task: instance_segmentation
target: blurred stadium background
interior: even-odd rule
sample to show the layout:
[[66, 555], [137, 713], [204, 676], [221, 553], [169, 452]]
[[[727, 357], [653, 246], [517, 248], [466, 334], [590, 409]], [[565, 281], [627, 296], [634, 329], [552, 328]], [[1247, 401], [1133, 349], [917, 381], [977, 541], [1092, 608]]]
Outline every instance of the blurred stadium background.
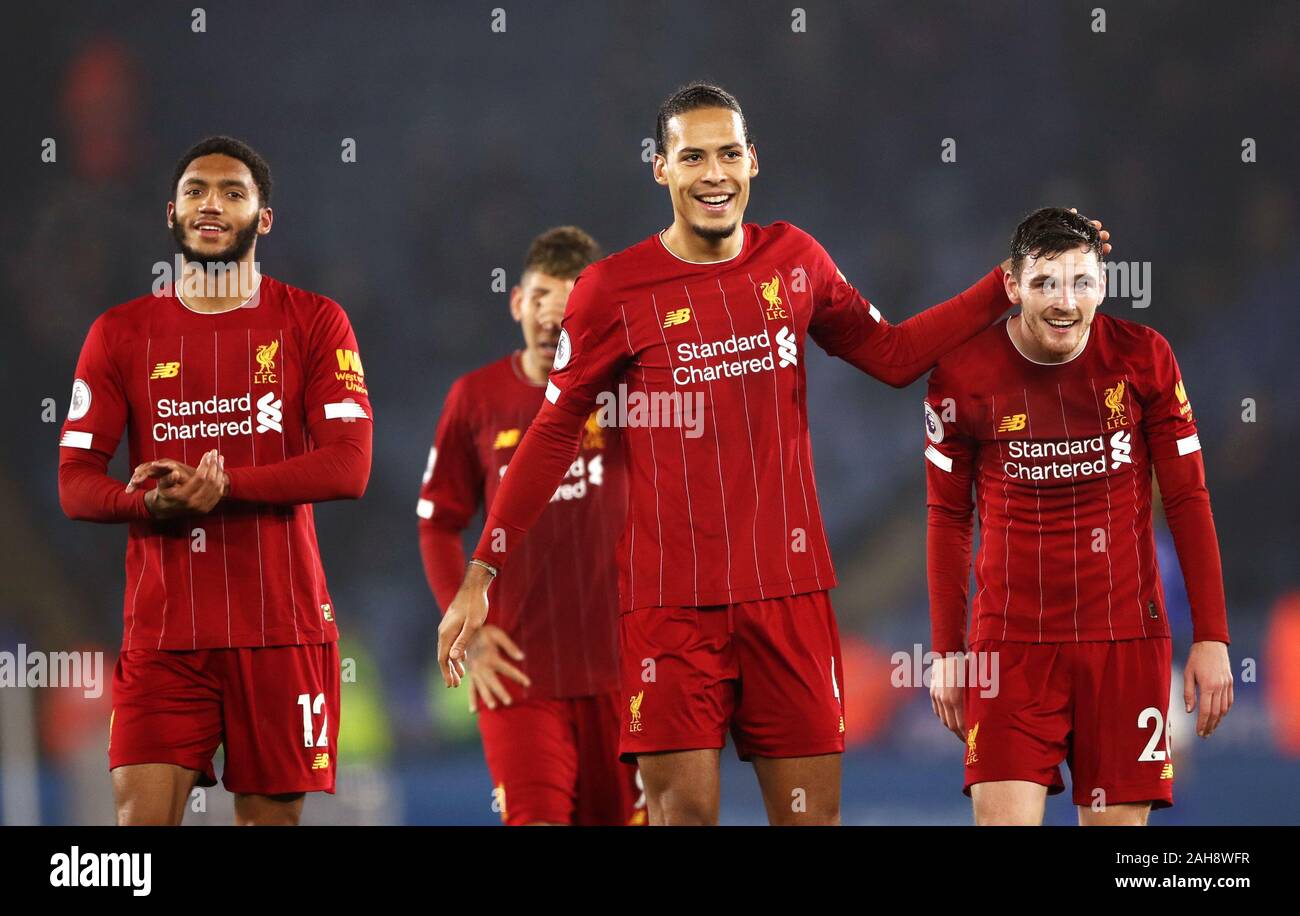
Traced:
[[[77, 352], [94, 316], [150, 287], [152, 265], [174, 255], [163, 217], [174, 159], [200, 136], [231, 132], [266, 154], [275, 174], [276, 231], [257, 250], [266, 272], [340, 300], [361, 342], [377, 416], [374, 470], [364, 502], [319, 507], [318, 530], [355, 683], [344, 684], [339, 795], [308, 800], [306, 823], [494, 824], [490, 787], [464, 694], [433, 687], [436, 611], [419, 566], [414, 505], [438, 409], [452, 378], [517, 346], [505, 295], [490, 287], [497, 267], [514, 282], [527, 241], [550, 224], [579, 223], [613, 252], [668, 224], [672, 213], [641, 155], [660, 98], [689, 78], [715, 79], [741, 98], [761, 156], [748, 219], [788, 219], [814, 233], [854, 283], [896, 321], [958, 290], [1001, 258], [1016, 221], [1041, 204], [1077, 206], [1113, 230], [1117, 260], [1151, 263], [1150, 307], [1109, 299], [1111, 312], [1155, 326], [1174, 343], [1200, 425], [1225, 565], [1235, 665], [1253, 658], [1258, 680], [1237, 685], [1235, 709], [1208, 743], [1177, 723], [1178, 804], [1154, 823], [1300, 823], [1300, 585], [1295, 455], [1299, 454], [1297, 172], [1300, 8], [1293, 4], [1108, 3], [1105, 33], [1093, 32], [1095, 3], [806, 4], [807, 32], [793, 32], [791, 5], [767, 2], [510, 4], [228, 3], [206, 9], [206, 32], [191, 31], [193, 3], [25, 4], [6, 11], [3, 249], [4, 371], [13, 424], [0, 443], [0, 650], [104, 650], [107, 681], [120, 637], [125, 530], [65, 520], [56, 496], [57, 423], [42, 422], [42, 399], [54, 398], [62, 422]], [[960, 794], [962, 746], [934, 720], [925, 690], [890, 686], [891, 656], [927, 644], [920, 383], [898, 393], [827, 357], [808, 362], [816, 471], [842, 585], [833, 594], [844, 637], [848, 739], [843, 788], [846, 824], [969, 823], [969, 804]], [[110, 698], [90, 700], [74, 689], [0, 689], [0, 823], [111, 823], [105, 747]], [[751, 772], [725, 751], [723, 823], [762, 823], [762, 804]], [[1162, 528], [1161, 557], [1175, 626], [1175, 663], [1185, 660], [1190, 633], [1173, 547]], [[230, 797], [218, 787], [186, 822], [229, 823]], [[1049, 802], [1049, 823], [1073, 822], [1064, 796]], [[942, 139], [956, 139], [957, 162], [940, 162]], [[356, 139], [357, 162], [340, 161], [343, 138]], [[57, 140], [57, 163], [40, 160], [45, 137]], [[490, 30], [494, 6], [505, 6], [506, 32]], [[1258, 162], [1241, 161], [1245, 137], [1257, 142]], [[1256, 421], [1243, 422], [1244, 398], [1255, 403]]]

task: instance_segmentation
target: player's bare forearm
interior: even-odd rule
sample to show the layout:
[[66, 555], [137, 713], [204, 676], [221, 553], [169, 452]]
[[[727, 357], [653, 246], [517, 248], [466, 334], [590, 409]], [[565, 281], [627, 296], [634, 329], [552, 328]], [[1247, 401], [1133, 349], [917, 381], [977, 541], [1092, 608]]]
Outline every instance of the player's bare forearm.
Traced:
[[486, 621], [488, 609], [487, 591], [496, 571], [480, 561], [472, 560], [468, 565], [460, 588], [445, 612], [438, 630], [438, 658], [445, 685], [449, 687], [459, 686], [465, 674], [464, 663], [469, 645]]

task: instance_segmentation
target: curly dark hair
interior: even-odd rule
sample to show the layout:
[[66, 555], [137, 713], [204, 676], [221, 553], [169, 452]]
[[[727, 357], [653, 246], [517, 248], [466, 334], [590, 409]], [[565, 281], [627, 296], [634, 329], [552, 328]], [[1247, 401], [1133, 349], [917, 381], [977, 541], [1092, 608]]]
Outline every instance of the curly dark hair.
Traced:
[[187, 150], [176, 164], [171, 183], [170, 199], [174, 200], [178, 183], [191, 162], [200, 157], [213, 154], [225, 155], [243, 162], [248, 167], [258, 191], [258, 202], [260, 207], [270, 206], [272, 183], [270, 168], [265, 159], [247, 144], [233, 137], [218, 135], [203, 139]]

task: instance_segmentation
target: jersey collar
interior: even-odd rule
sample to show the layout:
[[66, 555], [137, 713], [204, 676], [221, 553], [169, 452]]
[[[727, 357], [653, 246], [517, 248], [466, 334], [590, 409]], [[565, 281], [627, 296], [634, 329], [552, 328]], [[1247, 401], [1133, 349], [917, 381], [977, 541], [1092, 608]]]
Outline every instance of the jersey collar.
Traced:
[[1030, 357], [1021, 350], [1010, 330], [1010, 322], [1015, 315], [1006, 318], [1005, 327], [1008, 339], [1018, 354], [1027, 361], [1037, 365], [1048, 367], [1055, 367], [1067, 365], [1082, 355], [1087, 350], [1091, 337], [1092, 323], [1086, 331], [1083, 342], [1077, 352], [1068, 359], [1060, 362], [1051, 363], [1041, 362]]
[[712, 266], [732, 262], [742, 257], [748, 246], [748, 231], [746, 225], [742, 223], [740, 227], [742, 232], [742, 245], [736, 254], [731, 257], [718, 260], [701, 262], [688, 260], [677, 255], [668, 248], [663, 238], [663, 234], [667, 231], [667, 227], [655, 235], [662, 250], [679, 262], [694, 266]]
[[224, 314], [248, 307], [249, 303], [257, 301], [264, 274], [258, 273], [255, 287], [248, 298], [236, 305], [226, 309], [216, 312], [201, 311], [193, 308], [185, 302], [174, 284], [172, 288], [172, 294], [183, 307], [194, 314], [208, 316]]

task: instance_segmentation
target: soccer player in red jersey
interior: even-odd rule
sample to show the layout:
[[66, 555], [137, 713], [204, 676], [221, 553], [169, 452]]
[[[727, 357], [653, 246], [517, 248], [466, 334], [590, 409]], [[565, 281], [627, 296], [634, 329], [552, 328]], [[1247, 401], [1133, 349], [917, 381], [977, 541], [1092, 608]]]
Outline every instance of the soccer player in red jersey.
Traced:
[[[238, 824], [297, 824], [306, 791], [334, 791], [339, 713], [338, 630], [315, 535], [312, 502], [360, 498], [367, 484], [371, 454], [371, 413], [357, 344], [346, 315], [336, 302], [260, 274], [254, 257], [257, 239], [272, 230], [271, 177], [266, 161], [241, 141], [217, 136], [198, 143], [180, 159], [172, 179], [166, 218], [179, 248], [180, 277], [146, 295], [110, 309], [92, 324], [77, 364], [72, 400], [60, 442], [59, 491], [64, 513], [77, 520], [128, 523], [123, 643], [114, 675], [109, 759], [119, 824], [180, 824], [193, 785], [215, 785], [212, 756], [224, 744], [223, 782], [234, 795]], [[125, 429], [134, 474], [125, 486], [106, 471]]]
[[[1005, 290], [1021, 311], [941, 358], [930, 380], [925, 406], [928, 497], [928, 571], [934, 660], [930, 687], [936, 714], [966, 744], [965, 783], [978, 824], [1040, 824], [1047, 795], [1063, 791], [1059, 763], [1068, 760], [1081, 825], [1145, 824], [1150, 808], [1171, 806], [1174, 771], [1168, 725], [1171, 671], [1170, 636], [1152, 529], [1152, 470], [1156, 478], [1188, 592], [1195, 636], [1184, 674], [1184, 703], [1189, 713], [1199, 701], [1197, 735], [1209, 737], [1233, 703], [1223, 582], [1197, 427], [1178, 366], [1167, 340], [1148, 327], [1096, 312], [1105, 295], [1102, 241], [1094, 225], [1071, 211], [1051, 208], [1032, 213], [1016, 230]], [[977, 589], [969, 636], [965, 630], [974, 507], [980, 518], [980, 547], [974, 562]]]
[[[807, 424], [805, 360], [807, 339], [881, 380], [900, 387], [920, 377], [944, 353], [979, 332], [1010, 306], [998, 267], [959, 296], [894, 326], [856, 291], [813, 237], [788, 223], [742, 223], [758, 161], [738, 102], [719, 87], [694, 83], [671, 96], [659, 109], [653, 175], [669, 192], [675, 214], [671, 227], [584, 270], [570, 296], [544, 403], [512, 460], [464, 579], [439, 629], [439, 655], [446, 684], [459, 684], [465, 650], [487, 615], [486, 587], [521, 542], [566, 472], [591, 409], [616, 405], [629, 468], [629, 518], [619, 544], [623, 713], [620, 752], [640, 765], [652, 824], [712, 824], [719, 818], [719, 752], [731, 732], [740, 758], [753, 761], [771, 824], [835, 824], [840, 816], [840, 757], [844, 744], [838, 635], [827, 592], [836, 582], [817, 501]], [[695, 404], [704, 422], [685, 422]]]
[[[579, 449], [550, 503], [492, 587], [490, 617], [470, 646], [469, 705], [476, 712], [501, 821], [509, 825], [634, 825], [647, 820], [635, 767], [619, 760], [620, 699], [618, 659], [618, 599], [614, 544], [625, 523], [627, 491], [616, 428], [601, 428], [594, 412], [584, 425]], [[596, 242], [584, 231], [568, 225], [544, 232], [530, 245], [519, 284], [510, 293], [511, 316], [522, 326], [524, 348], [456, 380], [446, 397], [417, 505], [421, 551], [429, 584], [441, 607], [450, 605], [466, 567], [461, 535], [480, 505], [490, 506], [523, 436], [542, 404], [568, 296], [578, 273], [601, 255]]]

